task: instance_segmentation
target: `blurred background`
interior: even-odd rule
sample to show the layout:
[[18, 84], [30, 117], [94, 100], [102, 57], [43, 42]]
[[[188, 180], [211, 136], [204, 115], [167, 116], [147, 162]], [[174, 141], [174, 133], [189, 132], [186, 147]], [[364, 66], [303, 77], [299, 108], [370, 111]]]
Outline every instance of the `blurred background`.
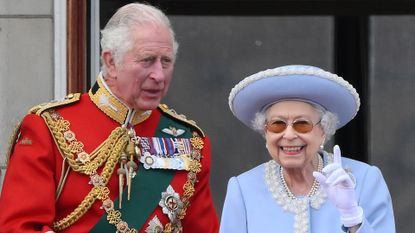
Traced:
[[[211, 185], [217, 211], [220, 216], [228, 179], [260, 164], [270, 159], [264, 147], [264, 140], [233, 117], [228, 106], [228, 95], [232, 87], [243, 78], [261, 70], [288, 64], [303, 64], [314, 65], [335, 73], [349, 81], [359, 91], [362, 105], [357, 117], [345, 127], [339, 130], [326, 148], [329, 152], [334, 143], [339, 144], [344, 156], [360, 160], [378, 166], [382, 171], [392, 195], [398, 233], [412, 233], [415, 226], [413, 210], [415, 206], [415, 186], [410, 184], [415, 180], [415, 122], [415, 108], [413, 104], [415, 96], [415, 1], [393, 0], [385, 1], [365, 0], [201, 0], [197, 1], [175, 0], [148, 1], [159, 7], [167, 13], [172, 22], [180, 47], [173, 81], [164, 103], [197, 122], [209, 136], [212, 142], [212, 166]], [[6, 154], [13, 127], [33, 105], [61, 98], [71, 92], [83, 92], [89, 89], [99, 71], [99, 31], [115, 11], [121, 6], [132, 1], [110, 0], [83, 1], [69, 0], [0, 0], [0, 161], [1, 171], [0, 184], [6, 170]]]

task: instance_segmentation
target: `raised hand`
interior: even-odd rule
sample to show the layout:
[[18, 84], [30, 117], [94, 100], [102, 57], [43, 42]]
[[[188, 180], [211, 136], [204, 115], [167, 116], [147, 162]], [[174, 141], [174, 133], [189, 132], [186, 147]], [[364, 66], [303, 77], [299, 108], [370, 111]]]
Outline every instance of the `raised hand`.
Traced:
[[335, 145], [333, 149], [333, 153], [334, 157], [333, 163], [328, 164], [323, 168], [322, 172], [313, 172], [313, 175], [315, 178], [325, 190], [327, 194], [329, 199], [334, 203], [340, 213], [341, 221], [345, 227], [349, 227], [357, 225], [361, 223], [363, 218], [363, 211], [361, 207], [357, 204], [355, 197], [355, 184], [350, 175], [346, 172], [342, 166], [341, 157], [341, 152], [339, 146]]

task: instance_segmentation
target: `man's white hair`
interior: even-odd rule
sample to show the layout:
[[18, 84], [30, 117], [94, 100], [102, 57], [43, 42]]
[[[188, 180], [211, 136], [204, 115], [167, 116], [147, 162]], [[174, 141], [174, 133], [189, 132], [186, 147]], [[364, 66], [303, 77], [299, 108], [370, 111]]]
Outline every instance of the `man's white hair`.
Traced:
[[[114, 57], [115, 63], [119, 65], [122, 63], [122, 57], [128, 50], [132, 48], [132, 43], [133, 43], [130, 32], [133, 27], [149, 24], [160, 25], [164, 26], [168, 28], [172, 38], [174, 59], [176, 56], [178, 48], [178, 44], [175, 38], [175, 35], [168, 17], [160, 10], [154, 6], [138, 3], [131, 3], [120, 8], [110, 19], [103, 30], [101, 30], [101, 46], [102, 50], [111, 50], [111, 52]], [[106, 75], [107, 69], [103, 61], [101, 69], [104, 75]]]

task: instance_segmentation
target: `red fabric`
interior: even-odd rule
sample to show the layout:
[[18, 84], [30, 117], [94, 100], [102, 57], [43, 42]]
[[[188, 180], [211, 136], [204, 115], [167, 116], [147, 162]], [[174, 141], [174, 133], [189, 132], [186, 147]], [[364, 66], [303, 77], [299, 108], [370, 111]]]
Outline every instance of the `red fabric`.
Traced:
[[[53, 220], [55, 215], [55, 208], [54, 204], [56, 184], [56, 157], [52, 155], [54, 154], [54, 143], [42, 119], [33, 115], [29, 115], [25, 117], [24, 122], [21, 127], [21, 136], [14, 149], [14, 153], [9, 162], [10, 165], [6, 173], [0, 200], [0, 233], [23, 232], [44, 232], [51, 229], [48, 227]], [[32, 145], [20, 144], [21, 140], [32, 140]]]
[[[55, 201], [55, 191], [61, 175], [62, 157], [42, 117], [29, 113], [22, 122], [20, 137], [14, 148], [6, 174], [0, 199], [0, 233], [25, 232], [44, 232], [52, 230], [50, 227], [54, 221], [61, 219], [74, 210], [82, 201], [92, 188], [88, 176], [79, 174], [73, 171], [69, 173], [66, 183], [59, 199]], [[70, 128], [75, 134], [78, 141], [83, 143], [85, 152], [90, 153], [104, 141], [108, 136], [119, 124], [107, 116], [94, 105], [85, 93], [77, 103], [59, 108], [55, 111], [61, 113], [62, 117], [70, 122]], [[210, 153], [210, 145], [206, 139], [202, 162], [203, 169], [198, 177], [200, 182], [196, 184], [196, 191], [183, 223], [184, 232], [218, 232], [218, 219], [212, 201], [209, 187]], [[87, 213], [71, 226], [61, 232], [76, 233], [88, 232], [105, 212], [101, 208], [101, 201], [96, 201]], [[156, 109], [147, 120], [135, 127], [137, 134], [143, 136], [154, 136], [156, 128], [160, 118], [160, 112]], [[187, 178], [185, 172], [178, 172], [172, 183], [173, 188], [182, 195], [184, 182]], [[115, 171], [108, 184], [111, 199], [114, 200], [118, 194], [118, 179]], [[162, 212], [160, 207], [156, 207], [155, 211], [164, 225], [168, 220]], [[32, 141], [31, 145], [20, 142], [27, 139]], [[145, 232], [146, 224], [140, 232]], [[150, 221], [153, 216], [149, 216]]]

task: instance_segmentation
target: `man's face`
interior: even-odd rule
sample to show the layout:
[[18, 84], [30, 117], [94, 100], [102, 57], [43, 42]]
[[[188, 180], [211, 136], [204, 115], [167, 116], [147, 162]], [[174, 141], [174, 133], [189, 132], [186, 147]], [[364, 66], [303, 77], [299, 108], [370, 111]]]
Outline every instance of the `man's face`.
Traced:
[[121, 59], [120, 64], [114, 63], [108, 67], [108, 78], [112, 79], [109, 86], [114, 95], [121, 99], [131, 107], [137, 110], [142, 111], [154, 109], [158, 106], [162, 98], [166, 95], [170, 82], [172, 78], [174, 62], [173, 43], [169, 29], [163, 26], [159, 26], [152, 24], [142, 26], [138, 26], [132, 29], [131, 33], [132, 41], [132, 46], [130, 50], [126, 51]]

